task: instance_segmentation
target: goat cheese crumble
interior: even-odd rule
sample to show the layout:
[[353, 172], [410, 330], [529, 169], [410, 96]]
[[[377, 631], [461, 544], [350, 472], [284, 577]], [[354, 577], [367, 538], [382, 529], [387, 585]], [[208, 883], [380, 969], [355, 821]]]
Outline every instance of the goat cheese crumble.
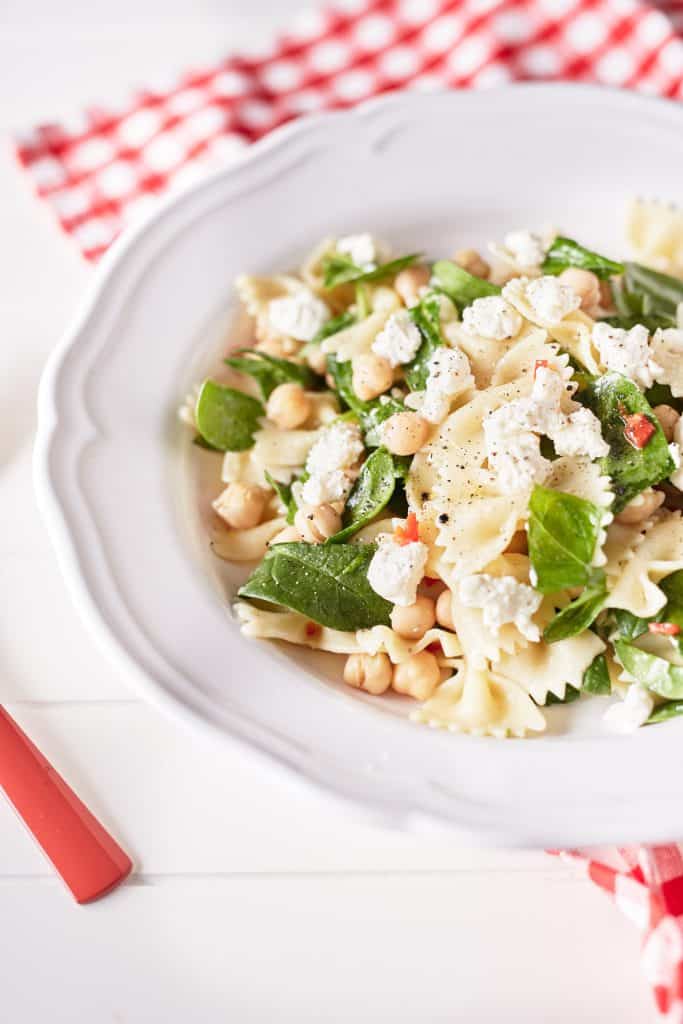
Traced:
[[586, 456], [593, 459], [601, 458], [609, 454], [610, 449], [606, 441], [602, 438], [600, 422], [590, 410], [583, 408], [571, 414], [552, 432], [552, 439], [557, 455], [562, 456]]
[[637, 324], [628, 330], [599, 322], [593, 325], [592, 337], [600, 355], [601, 361], [607, 370], [619, 373], [633, 380], [645, 389], [652, 386], [657, 367], [652, 361], [649, 340], [649, 333], [645, 325]]
[[648, 689], [640, 683], [634, 683], [629, 687], [623, 700], [610, 706], [603, 715], [603, 720], [611, 730], [622, 734], [629, 734], [634, 732], [647, 721], [654, 707], [654, 700]]
[[399, 365], [410, 362], [415, 356], [422, 342], [422, 337], [408, 310], [403, 309], [391, 315], [382, 330], [378, 333], [371, 346], [373, 352], [387, 360], [393, 368]]
[[327, 305], [308, 288], [300, 288], [289, 295], [271, 300], [268, 305], [268, 321], [273, 330], [279, 333], [304, 342], [310, 341], [330, 318], [331, 313]]
[[499, 296], [490, 296], [477, 299], [463, 311], [463, 327], [469, 333], [496, 340], [509, 340], [518, 334], [521, 329], [523, 321], [519, 313], [503, 298]]
[[[581, 304], [581, 298], [570, 286], [563, 284], [555, 276], [545, 276], [526, 282], [525, 289], [526, 297], [534, 312], [539, 319], [549, 325], [557, 325], [567, 316], [578, 309]], [[503, 289], [503, 296], [505, 296], [507, 285]]]
[[543, 261], [545, 257], [545, 246], [540, 236], [525, 229], [509, 232], [504, 238], [504, 246], [518, 266], [526, 269], [537, 268]]
[[367, 271], [373, 270], [386, 255], [385, 248], [369, 233], [366, 232], [342, 237], [337, 241], [336, 246], [338, 252], [347, 256], [357, 266]]
[[301, 496], [303, 503], [315, 506], [324, 503], [344, 500], [351, 489], [355, 475], [349, 471], [359, 460], [364, 450], [359, 424], [336, 419], [329, 426], [325, 427], [309, 451], [305, 468], [309, 477], [302, 486]]
[[431, 423], [441, 423], [449, 413], [451, 400], [466, 390], [474, 386], [474, 379], [467, 356], [458, 348], [439, 347], [433, 354], [428, 363], [428, 374], [425, 391], [420, 407], [420, 414]]
[[496, 632], [506, 623], [513, 623], [524, 637], [531, 642], [538, 642], [541, 636], [539, 627], [532, 621], [532, 616], [537, 612], [542, 600], [542, 595], [526, 584], [520, 582], [512, 576], [495, 577], [485, 573], [464, 576], [459, 585], [459, 598], [465, 606], [482, 609], [484, 624]]
[[417, 588], [423, 577], [428, 554], [428, 547], [419, 540], [404, 544], [397, 543], [385, 534], [368, 567], [368, 581], [373, 590], [380, 596], [398, 606], [405, 607], [413, 604], [417, 596]]

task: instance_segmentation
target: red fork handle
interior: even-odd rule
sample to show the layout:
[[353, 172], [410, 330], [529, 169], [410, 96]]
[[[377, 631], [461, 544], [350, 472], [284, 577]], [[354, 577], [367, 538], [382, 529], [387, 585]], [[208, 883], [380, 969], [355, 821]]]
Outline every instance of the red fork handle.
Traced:
[[78, 903], [87, 903], [106, 895], [127, 877], [132, 869], [132, 861], [80, 800], [4, 709], [0, 706], [0, 785], [16, 810], [74, 896]]

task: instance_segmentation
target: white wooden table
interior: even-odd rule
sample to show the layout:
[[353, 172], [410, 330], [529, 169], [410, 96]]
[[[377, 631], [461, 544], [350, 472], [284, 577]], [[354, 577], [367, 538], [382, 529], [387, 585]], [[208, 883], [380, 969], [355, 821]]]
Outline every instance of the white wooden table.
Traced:
[[[96, 650], [68, 599], [32, 495], [31, 458], [35, 397], [41, 366], [86, 286], [90, 271], [31, 195], [6, 148], [0, 154], [0, 699], [135, 858], [137, 873], [129, 884], [96, 906], [77, 908], [4, 803], [0, 801], [0, 910], [1, 1018], [9, 1024], [89, 1024], [352, 1021], [433, 1022], [644, 1022], [654, 1018], [650, 997], [638, 974], [638, 935], [601, 893], [543, 853], [463, 851], [445, 837], [419, 838], [377, 831], [311, 794], [303, 793], [236, 749], [207, 749], [136, 699]], [[4, 130], [76, 108], [86, 100], [112, 98], [122, 87], [257, 38], [286, 17], [287, 0], [119, 0], [113, 4], [82, 0], [5, 0], [0, 9], [0, 128]]]

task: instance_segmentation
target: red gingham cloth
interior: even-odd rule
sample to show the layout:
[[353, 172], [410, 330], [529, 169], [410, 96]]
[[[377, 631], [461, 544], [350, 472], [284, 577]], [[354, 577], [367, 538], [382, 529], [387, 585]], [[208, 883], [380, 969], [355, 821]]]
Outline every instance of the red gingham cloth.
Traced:
[[[18, 157], [39, 193], [88, 259], [95, 260], [120, 232], [163, 194], [228, 161], [241, 148], [287, 120], [307, 112], [347, 107], [369, 97], [398, 88], [484, 87], [522, 79], [566, 79], [604, 83], [683, 100], [683, 0], [655, 4], [628, 0], [338, 0], [330, 8], [306, 12], [291, 19], [285, 33], [255, 53], [232, 56], [211, 67], [194, 67], [163, 87], [138, 90], [121, 109], [90, 107], [75, 122], [40, 124], [15, 139]], [[668, 846], [562, 852], [559, 856], [580, 865], [590, 878], [608, 892], [643, 932], [642, 968], [654, 991], [657, 1006], [667, 1021], [683, 1024], [683, 846]]]

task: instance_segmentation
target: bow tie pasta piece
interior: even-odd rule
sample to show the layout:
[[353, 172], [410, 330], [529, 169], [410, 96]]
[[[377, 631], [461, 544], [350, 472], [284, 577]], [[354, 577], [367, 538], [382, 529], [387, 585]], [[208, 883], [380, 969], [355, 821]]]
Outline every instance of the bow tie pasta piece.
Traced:
[[525, 691], [516, 683], [501, 676], [486, 666], [477, 667], [466, 663], [457, 675], [443, 683], [426, 703], [411, 714], [411, 720], [459, 733], [467, 733], [479, 736], [489, 735], [500, 738], [510, 735], [522, 737], [529, 731], [543, 731], [546, 725], [544, 716]]
[[644, 263], [662, 271], [683, 275], [683, 209], [672, 205], [654, 200], [637, 199], [631, 202], [627, 216], [626, 237], [636, 256]]
[[443, 550], [443, 561], [451, 566], [450, 578], [458, 579], [481, 570], [505, 551], [526, 516], [528, 495], [525, 491], [509, 496], [496, 496], [474, 497], [458, 501], [435, 499], [433, 505], [436, 512], [437, 542]]
[[[492, 376], [491, 383], [494, 387], [510, 383], [516, 380], [527, 378], [533, 379], [536, 363], [547, 364], [548, 368], [559, 373], [568, 385], [571, 380], [573, 370], [569, 365], [569, 356], [565, 353], [560, 352], [560, 346], [556, 343], [548, 341], [548, 334], [546, 330], [537, 328], [529, 328], [528, 333], [515, 344], [509, 348], [498, 363]], [[575, 388], [566, 392], [569, 398]]]
[[610, 478], [602, 473], [599, 464], [584, 456], [562, 456], [553, 461], [551, 470], [544, 483], [545, 487], [581, 498], [605, 509], [606, 521], [611, 521], [610, 507], [613, 501]]
[[356, 635], [359, 649], [365, 653], [373, 655], [382, 652], [387, 653], [392, 663], [397, 664], [405, 660], [412, 655], [428, 648], [431, 644], [439, 643], [443, 652], [443, 659], [454, 659], [462, 656], [462, 646], [456, 634], [436, 627], [429, 630], [419, 640], [411, 642], [401, 637], [391, 628], [384, 626], [375, 626], [367, 630], [359, 630]]
[[466, 331], [461, 322], [455, 321], [445, 327], [444, 332], [450, 344], [462, 350], [467, 356], [477, 389], [484, 389], [490, 385], [497, 365], [510, 348], [510, 341], [506, 340], [501, 341], [483, 337], [477, 334]]
[[652, 361], [657, 367], [655, 378], [666, 382], [669, 386], [674, 397], [679, 398], [683, 396], [683, 330], [675, 328], [657, 329], [652, 340], [651, 347]]
[[400, 300], [393, 290], [382, 286], [368, 288], [371, 310], [367, 317], [331, 335], [321, 343], [322, 353], [335, 355], [340, 362], [346, 362], [357, 356], [371, 351], [372, 343], [383, 328], [392, 314], [401, 308]]
[[592, 331], [594, 320], [578, 308], [553, 322], [538, 315], [529, 301], [526, 292], [527, 283], [523, 277], [511, 280], [505, 287], [504, 294], [507, 300], [529, 321], [539, 327], [545, 328], [554, 340], [590, 373], [599, 373], [599, 355], [592, 341]]
[[657, 613], [666, 603], [666, 596], [657, 585], [660, 580], [683, 567], [683, 520], [679, 512], [664, 512], [657, 515], [631, 549], [611, 589], [607, 607], [623, 608], [639, 618], [649, 618]]
[[341, 654], [359, 653], [361, 650], [354, 631], [346, 632], [321, 626], [297, 612], [290, 611], [278, 612], [261, 609], [247, 602], [237, 602], [234, 607], [243, 635], [256, 638], [280, 640], [322, 651]]
[[524, 688], [537, 703], [544, 704], [549, 693], [560, 699], [564, 699], [567, 685], [580, 689], [584, 672], [596, 657], [605, 649], [605, 645], [599, 637], [589, 630], [579, 635], [549, 644], [542, 643], [529, 645], [513, 654], [502, 654], [495, 667], [498, 674], [514, 681]]
[[211, 549], [216, 556], [228, 561], [243, 562], [258, 561], [265, 556], [269, 543], [287, 524], [285, 517], [277, 517], [252, 527], [237, 529], [232, 529], [220, 523], [216, 523], [211, 529]]

